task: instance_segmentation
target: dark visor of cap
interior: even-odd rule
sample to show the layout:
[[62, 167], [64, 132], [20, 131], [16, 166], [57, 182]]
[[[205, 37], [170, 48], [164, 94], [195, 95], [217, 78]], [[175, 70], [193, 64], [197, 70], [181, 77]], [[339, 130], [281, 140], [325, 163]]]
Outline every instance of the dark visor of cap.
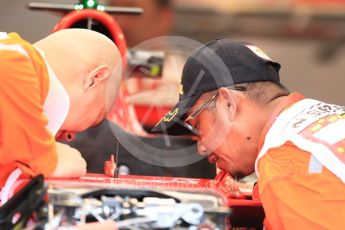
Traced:
[[177, 105], [172, 108], [156, 125], [151, 131], [151, 132], [156, 133], [160, 133], [172, 135], [189, 135], [194, 134], [192, 128], [189, 124], [185, 124], [184, 120], [186, 116], [186, 114], [194, 104], [200, 96], [201, 95], [194, 95], [190, 97], [184, 97], [186, 98], [180, 100]]

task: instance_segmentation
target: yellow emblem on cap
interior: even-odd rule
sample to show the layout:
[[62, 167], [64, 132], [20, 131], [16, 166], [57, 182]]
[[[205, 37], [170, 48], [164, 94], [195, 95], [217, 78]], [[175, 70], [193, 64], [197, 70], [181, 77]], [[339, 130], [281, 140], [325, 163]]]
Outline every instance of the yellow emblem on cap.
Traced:
[[179, 108], [175, 108], [175, 110], [173, 111], [169, 111], [163, 118], [163, 119], [165, 122], [169, 122], [175, 117], [178, 112]]
[[170, 111], [161, 119], [160, 120], [155, 126], [156, 126], [160, 123], [161, 123], [162, 120], [164, 120], [164, 122], [169, 122], [175, 117], [178, 112], [179, 108], [176, 108], [174, 111]]
[[180, 83], [178, 87], [178, 93], [181, 95], [183, 95], [183, 85]]

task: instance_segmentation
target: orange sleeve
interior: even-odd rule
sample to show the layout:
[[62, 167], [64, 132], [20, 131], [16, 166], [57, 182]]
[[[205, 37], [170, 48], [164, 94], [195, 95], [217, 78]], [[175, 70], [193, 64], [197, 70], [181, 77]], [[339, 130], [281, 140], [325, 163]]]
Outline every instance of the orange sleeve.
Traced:
[[333, 174], [324, 167], [321, 173], [308, 173], [309, 166], [310, 154], [297, 148], [291, 143], [284, 144], [284, 146], [269, 150], [259, 161], [259, 184], [260, 196], [269, 225], [273, 229], [345, 229], [345, 223], [344, 219], [345, 213], [345, 185]]
[[[26, 174], [33, 175], [42, 173], [46, 176], [51, 174], [55, 168], [57, 163], [56, 147], [54, 138], [46, 128], [47, 120], [43, 113], [43, 107], [42, 105], [44, 100], [42, 92], [46, 90], [48, 82], [46, 73], [38, 71], [36, 64], [32, 63], [40, 57], [36, 54], [30, 56], [30, 51], [17, 44], [5, 44], [0, 51], [0, 131], [0, 168], [0, 183], [3, 183], [8, 174], [16, 167], [21, 168]], [[24, 51], [26, 52], [18, 52], [17, 50]]]

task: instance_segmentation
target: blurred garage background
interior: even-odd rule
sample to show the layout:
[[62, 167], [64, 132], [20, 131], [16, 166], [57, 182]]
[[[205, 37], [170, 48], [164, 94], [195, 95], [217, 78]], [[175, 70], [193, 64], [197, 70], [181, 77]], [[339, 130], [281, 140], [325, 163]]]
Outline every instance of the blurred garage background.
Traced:
[[[229, 37], [236, 40], [245, 40], [256, 44], [273, 58], [282, 64], [281, 74], [282, 80], [290, 90], [303, 92], [306, 96], [334, 103], [345, 104], [345, 98], [342, 93], [345, 85], [345, 0], [219, 0], [215, 1], [209, 0], [171, 0], [170, 2], [173, 13], [173, 20], [169, 34], [183, 36], [203, 42], [222, 37]], [[13, 31], [18, 32], [23, 37], [32, 42], [37, 40], [48, 34], [61, 17], [62, 13], [30, 10], [26, 7], [30, 0], [2, 0], [0, 8], [0, 30], [8, 32]], [[161, 1], [159, 0], [120, 0], [121, 4], [132, 6], [144, 6], [146, 1]], [[73, 4], [77, 1], [69, 0], [42, 0], [38, 2], [51, 2], [69, 4]], [[155, 22], [152, 20], [152, 28], [155, 28]]]

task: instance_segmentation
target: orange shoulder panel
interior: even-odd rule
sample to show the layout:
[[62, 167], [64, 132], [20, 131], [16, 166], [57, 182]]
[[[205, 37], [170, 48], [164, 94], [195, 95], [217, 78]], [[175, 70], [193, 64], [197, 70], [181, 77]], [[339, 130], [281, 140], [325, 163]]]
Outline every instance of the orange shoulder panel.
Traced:
[[33, 175], [44, 173], [46, 176], [52, 173], [56, 166], [57, 162], [55, 139], [46, 128], [47, 120], [43, 113], [43, 104], [49, 88], [49, 80], [48, 75], [44, 61], [38, 52], [28, 43], [15, 34], [10, 34], [9, 38], [0, 40], [0, 77], [1, 81], [0, 88], [0, 188], [10, 173], [17, 167], [21, 168], [26, 174]]
[[291, 142], [287, 142], [283, 146], [271, 149], [259, 160], [258, 170], [260, 176], [258, 181], [260, 197], [270, 226], [274, 229], [345, 229], [345, 223], [344, 219], [345, 213], [345, 184], [324, 166], [321, 173], [309, 173], [309, 163], [311, 154], [299, 149]]

